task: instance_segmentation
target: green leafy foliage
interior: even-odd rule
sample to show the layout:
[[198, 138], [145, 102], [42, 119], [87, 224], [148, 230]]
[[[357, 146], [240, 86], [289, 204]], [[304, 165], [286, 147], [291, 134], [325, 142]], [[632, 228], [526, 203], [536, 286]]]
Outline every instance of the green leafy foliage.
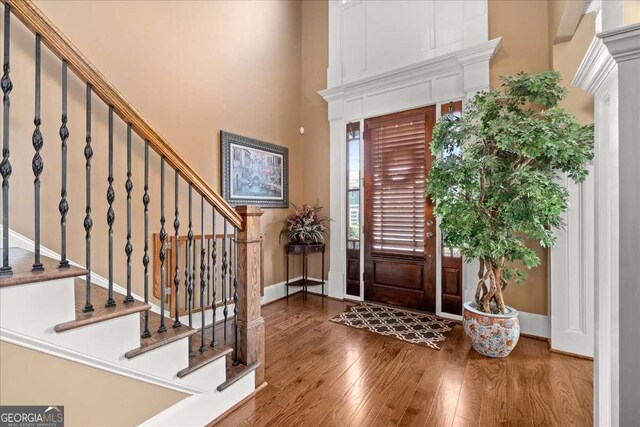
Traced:
[[431, 149], [436, 159], [432, 165], [426, 187], [426, 194], [436, 202], [435, 214], [440, 218], [445, 244], [451, 247], [457, 247], [466, 258], [484, 260], [488, 267], [501, 269], [503, 280], [521, 283], [526, 279], [526, 271], [520, 271], [511, 266], [513, 261], [520, 261], [528, 270], [539, 265], [540, 260], [534, 251], [525, 245], [525, 239], [535, 239], [545, 248], [556, 244], [552, 229], [563, 226], [562, 217], [567, 208], [568, 191], [558, 180], [563, 172], [576, 182], [582, 182], [587, 176], [586, 163], [593, 159], [593, 125], [580, 125], [574, 117], [557, 105], [566, 96], [566, 89], [559, 86], [560, 74], [554, 71], [532, 75], [522, 73], [509, 77], [503, 77], [503, 91], [492, 90], [477, 94], [468, 104], [461, 118], [443, 116], [434, 127]]

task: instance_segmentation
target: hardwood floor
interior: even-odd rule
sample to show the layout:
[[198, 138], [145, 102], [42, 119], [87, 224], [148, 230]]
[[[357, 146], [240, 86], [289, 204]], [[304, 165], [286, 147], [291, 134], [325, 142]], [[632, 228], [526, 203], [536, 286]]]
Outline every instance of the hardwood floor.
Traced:
[[254, 425], [261, 426], [396, 426], [400, 425], [443, 426], [592, 426], [592, 362], [550, 352], [546, 342], [523, 337], [513, 352], [507, 359], [492, 359], [481, 356], [473, 351], [461, 325], [456, 326], [441, 350], [437, 351], [327, 321], [350, 304], [309, 295], [305, 301], [300, 294], [263, 307], [266, 329], [266, 374], [268, 385], [215, 425], [222, 426]]

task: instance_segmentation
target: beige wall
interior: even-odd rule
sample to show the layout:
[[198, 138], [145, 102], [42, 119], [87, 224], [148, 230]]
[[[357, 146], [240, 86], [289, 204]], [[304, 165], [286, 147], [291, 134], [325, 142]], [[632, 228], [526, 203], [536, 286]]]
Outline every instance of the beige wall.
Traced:
[[[550, 69], [550, 57], [547, 2], [536, 0], [513, 1], [509, 0], [489, 0], [489, 38], [502, 37], [502, 47], [491, 62], [490, 71], [492, 88], [500, 89], [501, 84], [499, 77], [505, 75], [511, 75], [521, 71], [532, 73], [541, 72]], [[534, 241], [528, 245], [536, 251], [541, 260], [540, 266], [529, 271], [526, 283], [522, 285], [511, 285], [506, 289], [505, 296], [507, 303], [518, 310], [540, 314], [548, 314], [548, 251], [543, 249]]]
[[568, 96], [562, 101], [561, 106], [576, 116], [580, 122], [584, 124], [593, 123], [594, 110], [593, 96], [579, 88], [571, 86], [571, 82], [583, 58], [585, 53], [595, 34], [595, 12], [584, 16], [579, 25], [571, 41], [557, 44], [553, 46], [553, 68], [561, 73], [563, 79], [562, 83], [568, 90]]
[[509, 75], [522, 71], [533, 73], [541, 72], [549, 69], [550, 64], [547, 2], [543, 0], [521, 0], [517, 1], [507, 0], [489, 0], [489, 39], [502, 37], [502, 46], [491, 62], [490, 70], [492, 87], [499, 88], [501, 83], [499, 77], [503, 75]]
[[[502, 48], [491, 63], [491, 84], [495, 89], [500, 87], [499, 76], [513, 74], [521, 71], [535, 73], [554, 68], [561, 73], [563, 79], [561, 84], [569, 90], [568, 97], [560, 104], [584, 123], [593, 122], [593, 98], [583, 91], [571, 86], [571, 82], [594, 34], [594, 14], [590, 14], [582, 18], [575, 33], [570, 41], [554, 44], [553, 39], [557, 30], [563, 10], [568, 4], [564, 1], [530, 1], [490, 0], [489, 5], [489, 38], [502, 37]], [[532, 241], [528, 245], [537, 252], [542, 261], [540, 266], [530, 271], [527, 282], [521, 286], [511, 285], [506, 292], [507, 301], [518, 310], [541, 314], [548, 314], [548, 279], [549, 257], [548, 251], [539, 247], [536, 242]]]
[[[301, 98], [301, 125], [305, 127], [305, 132], [300, 139], [300, 156], [299, 161], [302, 168], [302, 190], [300, 198], [300, 202], [313, 204], [317, 201], [319, 205], [325, 208], [324, 214], [329, 216], [329, 124], [327, 118], [327, 104], [317, 92], [327, 87], [326, 72], [328, 65], [328, 1], [302, 1], [302, 64], [301, 73], [302, 77]], [[309, 263], [309, 276], [314, 277], [320, 277], [320, 264], [317, 259]], [[329, 251], [327, 247], [325, 274], [329, 268]]]
[[[132, 104], [215, 189], [219, 189], [219, 133], [221, 129], [288, 147], [290, 158], [290, 200], [300, 202], [302, 191], [301, 139], [299, 134], [301, 93], [301, 3], [295, 2], [260, 1], [250, 2], [90, 2], [42, 1], [37, 5], [78, 47]], [[11, 228], [28, 236], [33, 237], [33, 200], [30, 139], [33, 127], [33, 36], [15, 20], [12, 29], [12, 75], [14, 88], [11, 99], [12, 129]], [[43, 176], [43, 245], [59, 250], [59, 217], [56, 213], [59, 199], [60, 62], [45, 49], [43, 61], [43, 121], [45, 170]], [[84, 263], [84, 133], [84, 86], [74, 77], [70, 77], [69, 124], [71, 136], [69, 142], [69, 258]], [[93, 240], [93, 269], [106, 277], [107, 241], [106, 211], [107, 167], [107, 107], [94, 96], [93, 111]], [[115, 250], [115, 282], [125, 286], [124, 255], [126, 215], [124, 183], [126, 176], [125, 153], [125, 125], [117, 118], [115, 132], [115, 181], [116, 199]], [[143, 213], [141, 199], [143, 191], [143, 142], [134, 136], [133, 165], [133, 195], [134, 291], [142, 294]], [[268, 209], [262, 219], [265, 242], [265, 282], [269, 284], [284, 281], [284, 255], [277, 236], [288, 209]], [[159, 232], [159, 158], [152, 154], [150, 223], [152, 232]], [[166, 185], [166, 229], [173, 235], [173, 174], [168, 171]], [[180, 189], [181, 235], [187, 232], [187, 187], [183, 182]], [[194, 199], [194, 230], [199, 235], [200, 198]], [[19, 144], [29, 148], [17, 150]]]
[[624, 15], [623, 17], [624, 21], [624, 25], [628, 25], [640, 22], [640, 0], [625, 0], [624, 5]]
[[66, 426], [127, 426], [136, 425], [185, 398], [185, 394], [104, 371], [4, 342], [0, 342], [0, 405], [64, 405]]
[[[188, 8], [171, 2], [81, 2], [48, 1], [37, 3], [45, 12], [203, 177], [219, 189], [219, 129], [224, 129], [289, 147], [290, 153], [290, 199], [296, 203], [318, 203], [328, 209], [329, 130], [326, 115], [326, 103], [315, 93], [326, 86], [327, 48], [327, 4], [323, 1], [286, 2], [192, 2]], [[549, 47], [554, 6], [538, 0], [490, 0], [489, 5], [489, 38], [502, 37], [503, 46], [491, 63], [491, 86], [499, 88], [499, 76], [524, 71], [534, 73], [549, 69], [553, 65], [561, 68], [567, 84], [572, 76], [571, 70], [585, 44], [572, 41]], [[82, 148], [84, 144], [84, 90], [80, 83], [73, 80], [70, 86], [70, 173], [74, 178], [70, 190], [70, 258], [82, 262], [84, 258], [84, 197]], [[51, 212], [57, 211], [58, 193], [59, 61], [44, 55], [43, 97], [55, 102], [44, 106], [45, 158], [46, 165], [43, 188], [43, 207]], [[14, 87], [12, 99], [12, 141], [29, 141], [32, 130], [32, 36], [14, 24], [12, 72]], [[106, 106], [94, 101], [94, 182], [103, 182], [105, 191], [94, 191], [94, 270], [106, 276], [106, 143]], [[11, 180], [14, 209], [11, 226], [23, 234], [32, 235], [31, 150], [13, 150], [14, 175]], [[547, 314], [547, 252], [537, 248], [543, 264], [530, 272], [527, 285], [510, 287], [506, 294], [511, 304], [524, 311]], [[284, 280], [284, 256], [277, 237], [287, 209], [266, 210], [263, 220], [265, 239], [265, 285]], [[124, 264], [124, 124], [116, 122], [116, 266]], [[142, 143], [134, 138], [134, 261], [140, 262], [142, 236], [142, 210], [139, 202], [142, 192]], [[152, 230], [159, 231], [158, 159], [154, 157], [151, 218]], [[57, 216], [45, 215], [43, 243], [57, 250], [59, 244]], [[173, 180], [167, 175], [167, 230], [172, 234]], [[567, 102], [581, 104], [574, 113], [581, 116], [589, 110], [583, 95], [572, 90]], [[182, 233], [186, 233], [186, 186], [181, 186]], [[142, 273], [139, 267], [134, 272], [134, 290], [142, 293]], [[116, 269], [116, 282], [126, 283], [122, 269]], [[196, 207], [194, 228], [199, 231], [199, 211]], [[319, 269], [312, 264], [310, 275], [319, 276]], [[298, 127], [305, 126], [305, 135], [298, 135]]]

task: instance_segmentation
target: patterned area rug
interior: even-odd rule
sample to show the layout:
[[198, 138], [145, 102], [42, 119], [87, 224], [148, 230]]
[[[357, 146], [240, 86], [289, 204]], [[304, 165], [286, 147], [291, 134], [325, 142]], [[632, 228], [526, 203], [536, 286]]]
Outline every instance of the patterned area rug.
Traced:
[[348, 310], [329, 320], [359, 329], [367, 329], [374, 333], [387, 336], [391, 336], [399, 340], [431, 348], [439, 351], [456, 323], [456, 322], [443, 319], [432, 315], [369, 303], [359, 303]]

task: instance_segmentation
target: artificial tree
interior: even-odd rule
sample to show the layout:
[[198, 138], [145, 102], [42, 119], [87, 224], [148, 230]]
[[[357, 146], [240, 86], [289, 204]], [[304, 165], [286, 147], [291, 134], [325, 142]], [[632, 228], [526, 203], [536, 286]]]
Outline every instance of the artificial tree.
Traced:
[[568, 191], [559, 179], [562, 172], [576, 182], [582, 182], [588, 174], [585, 164], [593, 158], [593, 125], [580, 125], [574, 117], [557, 105], [568, 92], [559, 85], [560, 73], [553, 71], [532, 75], [524, 73], [502, 78], [502, 91], [492, 90], [477, 94], [467, 105], [461, 117], [443, 116], [434, 127], [431, 149], [434, 157], [425, 192], [436, 204], [435, 215], [439, 217], [445, 245], [458, 248], [467, 260], [478, 259], [480, 264], [479, 279], [475, 295], [476, 308], [487, 313], [505, 313], [503, 291], [509, 282], [523, 283], [527, 272], [513, 265], [518, 260], [527, 270], [538, 266], [541, 261], [534, 251], [526, 245], [526, 239], [536, 239], [544, 248], [555, 245], [554, 229], [563, 226], [563, 215], [568, 205]]

